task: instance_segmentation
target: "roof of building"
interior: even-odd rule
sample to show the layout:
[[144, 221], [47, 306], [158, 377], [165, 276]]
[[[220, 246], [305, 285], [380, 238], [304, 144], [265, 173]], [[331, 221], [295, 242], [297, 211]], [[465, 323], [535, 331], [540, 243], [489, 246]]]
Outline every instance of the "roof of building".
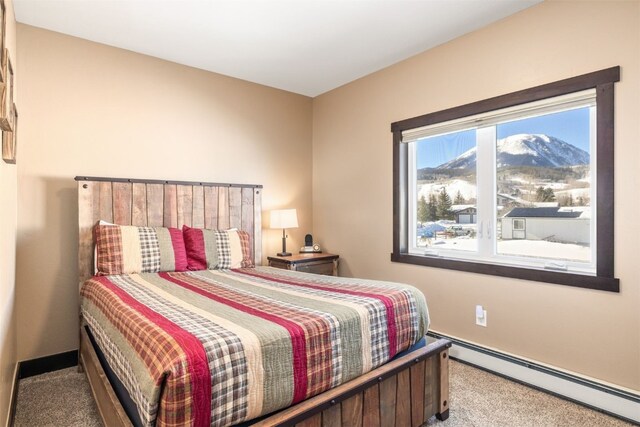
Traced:
[[460, 204], [458, 205], [452, 205], [450, 209], [453, 213], [457, 212], [472, 208], [476, 210], [476, 206], [472, 204]]
[[531, 206], [536, 207], [558, 207], [558, 202], [541, 202], [525, 200], [519, 197], [503, 193], [497, 193], [498, 201], [500, 198], [508, 200], [523, 205]]
[[532, 208], [526, 207], [516, 207], [506, 214], [505, 217], [526, 217], [549, 218], [578, 218], [583, 214], [583, 210], [567, 210], [556, 207], [536, 207]]

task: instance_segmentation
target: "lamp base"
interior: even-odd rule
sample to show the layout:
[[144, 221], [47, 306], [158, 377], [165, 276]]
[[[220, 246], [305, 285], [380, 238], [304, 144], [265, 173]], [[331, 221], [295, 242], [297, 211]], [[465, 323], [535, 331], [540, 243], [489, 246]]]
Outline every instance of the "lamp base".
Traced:
[[282, 253], [277, 253], [277, 256], [285, 257], [292, 256], [292, 253], [286, 252], [280, 252]]

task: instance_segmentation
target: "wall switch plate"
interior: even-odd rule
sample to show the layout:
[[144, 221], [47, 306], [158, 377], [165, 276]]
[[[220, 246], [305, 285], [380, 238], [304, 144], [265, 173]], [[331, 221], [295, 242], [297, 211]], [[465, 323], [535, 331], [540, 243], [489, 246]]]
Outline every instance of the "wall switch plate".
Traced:
[[477, 305], [476, 308], [476, 325], [480, 326], [487, 327], [487, 312], [481, 305]]

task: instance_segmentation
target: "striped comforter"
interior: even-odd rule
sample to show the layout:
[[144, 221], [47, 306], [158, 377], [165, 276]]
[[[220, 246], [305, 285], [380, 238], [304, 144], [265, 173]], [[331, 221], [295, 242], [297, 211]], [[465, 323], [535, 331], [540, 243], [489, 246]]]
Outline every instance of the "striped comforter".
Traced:
[[412, 286], [384, 282], [314, 275], [264, 267], [232, 270], [211, 270], [175, 273], [151, 273], [95, 277], [84, 283], [81, 289], [82, 314], [110, 365], [129, 392], [145, 425], [172, 426], [220, 426], [237, 424], [291, 405], [359, 376], [386, 362], [418, 341], [427, 332], [428, 314], [424, 296]]

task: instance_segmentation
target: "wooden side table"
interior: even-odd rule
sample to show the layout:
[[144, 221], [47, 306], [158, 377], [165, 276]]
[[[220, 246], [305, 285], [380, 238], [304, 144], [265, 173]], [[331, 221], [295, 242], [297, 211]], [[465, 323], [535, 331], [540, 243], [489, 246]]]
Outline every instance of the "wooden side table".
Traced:
[[296, 271], [337, 276], [338, 274], [338, 263], [339, 255], [324, 253], [301, 253], [286, 257], [274, 256], [268, 258], [269, 266]]

